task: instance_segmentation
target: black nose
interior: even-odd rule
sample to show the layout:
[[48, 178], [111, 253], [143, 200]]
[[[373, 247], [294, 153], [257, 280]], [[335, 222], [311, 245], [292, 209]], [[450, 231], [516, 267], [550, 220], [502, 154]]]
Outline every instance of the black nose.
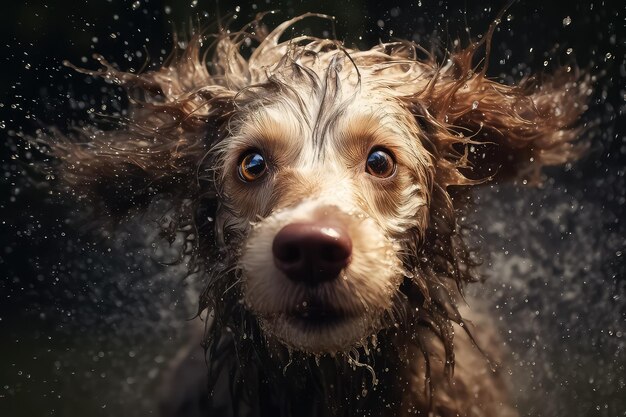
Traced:
[[349, 264], [352, 251], [352, 242], [347, 232], [340, 227], [332, 226], [318, 222], [293, 223], [286, 226], [275, 236], [272, 248], [276, 267], [286, 274], [289, 279], [295, 281], [313, 285], [332, 280], [338, 277], [341, 270]]

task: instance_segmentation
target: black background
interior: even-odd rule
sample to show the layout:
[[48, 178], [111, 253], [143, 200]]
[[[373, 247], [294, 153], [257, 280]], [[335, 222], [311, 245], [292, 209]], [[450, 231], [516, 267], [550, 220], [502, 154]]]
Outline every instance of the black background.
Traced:
[[[156, 66], [171, 51], [173, 30], [182, 32], [199, 21], [205, 24], [236, 15], [230, 27], [239, 28], [259, 11], [278, 10], [266, 19], [269, 25], [309, 10], [336, 15], [336, 36], [350, 45], [366, 46], [396, 37], [411, 39], [429, 48], [432, 43], [441, 47], [483, 34], [505, 2], [437, 1], [332, 1], [311, 2], [289, 1], [228, 2], [190, 1], [47, 1], [5, 2], [0, 17], [0, 261], [0, 416], [146, 415], [154, 412], [154, 391], [163, 368], [186, 335], [187, 317], [193, 316], [195, 291], [200, 283], [182, 279], [181, 268], [165, 268], [158, 261], [167, 260], [167, 248], [153, 240], [150, 214], [111, 235], [90, 226], [82, 211], [70, 197], [58, 195], [54, 188], [55, 178], [34, 172], [28, 164], [43, 158], [18, 138], [54, 125], [65, 132], [99, 114], [123, 110], [126, 102], [118, 89], [61, 66], [64, 59], [83, 67], [97, 68], [90, 56], [96, 51], [125, 70]], [[518, 186], [485, 187], [476, 194], [481, 204], [470, 216], [484, 245], [486, 285], [473, 288], [472, 297], [485, 302], [501, 324], [501, 331], [515, 355], [514, 379], [516, 400], [522, 415], [622, 415], [626, 410], [624, 335], [626, 331], [625, 219], [626, 112], [626, 10], [622, 1], [519, 1], [509, 8], [495, 35], [489, 74], [508, 83], [527, 74], [576, 63], [596, 76], [593, 99], [584, 121], [592, 126], [587, 136], [592, 144], [589, 154], [571, 167], [548, 169], [549, 180], [539, 190]], [[323, 36], [333, 34], [328, 22], [311, 21], [298, 24], [294, 33], [304, 30]]]

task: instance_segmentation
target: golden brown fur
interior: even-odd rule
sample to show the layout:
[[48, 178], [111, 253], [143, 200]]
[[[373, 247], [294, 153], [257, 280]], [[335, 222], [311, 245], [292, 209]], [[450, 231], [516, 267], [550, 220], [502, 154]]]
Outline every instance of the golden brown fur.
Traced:
[[[472, 258], [457, 224], [457, 211], [464, 207], [461, 186], [513, 178], [536, 179], [541, 166], [569, 162], [582, 151], [573, 142], [579, 133], [577, 121], [585, 109], [590, 83], [572, 67], [540, 80], [524, 79], [516, 85], [504, 85], [486, 77], [486, 65], [475, 67], [477, 50], [488, 48], [495, 23], [483, 41], [452, 50], [441, 64], [410, 42], [386, 43], [365, 51], [346, 48], [336, 40], [301, 37], [279, 42], [284, 30], [311, 13], [285, 22], [267, 35], [258, 21], [239, 32], [218, 34], [208, 66], [203, 57], [205, 37], [197, 33], [183, 51], [157, 70], [136, 75], [116, 70], [106, 62], [99, 72], [83, 71], [125, 86], [131, 99], [129, 116], [116, 130], [85, 132], [83, 138], [56, 138], [51, 147], [64, 180], [76, 195], [97, 201], [115, 215], [142, 208], [155, 196], [170, 202], [172, 209], [162, 227], [167, 238], [183, 232], [187, 239], [184, 251], [194, 271], [206, 274], [207, 284], [199, 309], [211, 311], [207, 343], [215, 415], [403, 415], [432, 413], [444, 416], [513, 416], [502, 376], [495, 368], [500, 351], [487, 322], [475, 332], [458, 308], [464, 283], [474, 281]], [[305, 291], [276, 272], [267, 253], [276, 232], [291, 221], [330, 218], [347, 229], [354, 243], [354, 256], [341, 281]], [[311, 298], [321, 300], [350, 317], [348, 323], [311, 334], [291, 326], [282, 316]], [[238, 157], [249, 148], [263, 151], [272, 167], [265, 181], [246, 185], [237, 176]], [[375, 145], [392, 151], [398, 170], [391, 178], [375, 181], [363, 173], [364, 160]], [[247, 60], [238, 52], [247, 38], [258, 42]], [[472, 333], [494, 362], [490, 363], [472, 342]]]

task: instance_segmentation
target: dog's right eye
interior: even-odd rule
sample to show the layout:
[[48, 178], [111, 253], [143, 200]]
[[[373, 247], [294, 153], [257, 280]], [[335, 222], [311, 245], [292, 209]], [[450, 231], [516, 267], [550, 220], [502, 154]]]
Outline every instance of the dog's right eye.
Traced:
[[371, 175], [378, 178], [387, 178], [393, 175], [396, 169], [396, 165], [394, 160], [389, 151], [382, 148], [374, 149], [368, 156], [366, 164], [366, 172]]
[[253, 151], [245, 154], [242, 157], [238, 167], [238, 172], [240, 177], [243, 181], [250, 182], [254, 181], [258, 179], [263, 176], [267, 169], [264, 157], [258, 152]]

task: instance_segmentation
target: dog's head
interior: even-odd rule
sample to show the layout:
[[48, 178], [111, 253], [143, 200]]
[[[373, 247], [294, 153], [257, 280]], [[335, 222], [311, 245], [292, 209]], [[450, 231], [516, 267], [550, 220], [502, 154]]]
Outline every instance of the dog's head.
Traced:
[[[458, 232], [455, 211], [463, 202], [450, 196], [449, 187], [463, 187], [489, 180], [527, 177], [545, 165], [569, 162], [580, 150], [571, 143], [579, 132], [575, 122], [583, 111], [589, 83], [567, 68], [538, 84], [527, 79], [512, 87], [486, 79], [484, 69], [475, 72], [472, 59], [482, 43], [453, 51], [440, 66], [431, 55], [418, 59], [415, 46], [409, 43], [382, 44], [366, 52], [345, 48], [337, 41], [304, 37], [278, 42], [285, 29], [303, 16], [284, 23], [263, 38], [247, 60], [237, 52], [241, 44], [262, 32], [222, 34], [209, 67], [200, 60], [201, 37], [195, 37], [182, 56], [157, 71], [136, 75], [120, 72], [107, 65], [99, 74], [128, 86], [133, 98], [130, 121], [117, 131], [93, 131], [88, 143], [60, 140], [53, 146], [67, 181], [115, 208], [137, 207], [158, 193], [176, 202], [174, 208], [196, 215], [182, 226], [194, 250], [214, 272], [204, 301], [218, 311], [223, 300], [245, 307], [267, 336], [306, 353], [329, 353], [349, 350], [380, 330], [412, 316], [442, 338], [450, 336], [450, 320], [461, 321], [454, 306], [460, 284], [470, 278], [466, 263], [468, 256]], [[215, 211], [198, 216], [208, 198]], [[219, 259], [209, 258], [206, 247], [218, 248]], [[208, 215], [216, 221], [206, 226]]]
[[[242, 93], [240, 110], [231, 121], [229, 138], [219, 145], [219, 170], [223, 208], [218, 215], [218, 224], [242, 236], [240, 261], [245, 303], [260, 319], [265, 330], [291, 347], [311, 352], [339, 351], [351, 346], [378, 328], [384, 315], [390, 312], [394, 295], [407, 272], [404, 268], [403, 241], [425, 232], [428, 222], [428, 206], [433, 180], [433, 157], [421, 144], [419, 130], [412, 115], [387, 83], [398, 81], [349, 61], [348, 52], [337, 49], [335, 42], [327, 42], [330, 51], [298, 57], [274, 67], [269, 82]], [[302, 54], [302, 50], [285, 48], [285, 53]]]

